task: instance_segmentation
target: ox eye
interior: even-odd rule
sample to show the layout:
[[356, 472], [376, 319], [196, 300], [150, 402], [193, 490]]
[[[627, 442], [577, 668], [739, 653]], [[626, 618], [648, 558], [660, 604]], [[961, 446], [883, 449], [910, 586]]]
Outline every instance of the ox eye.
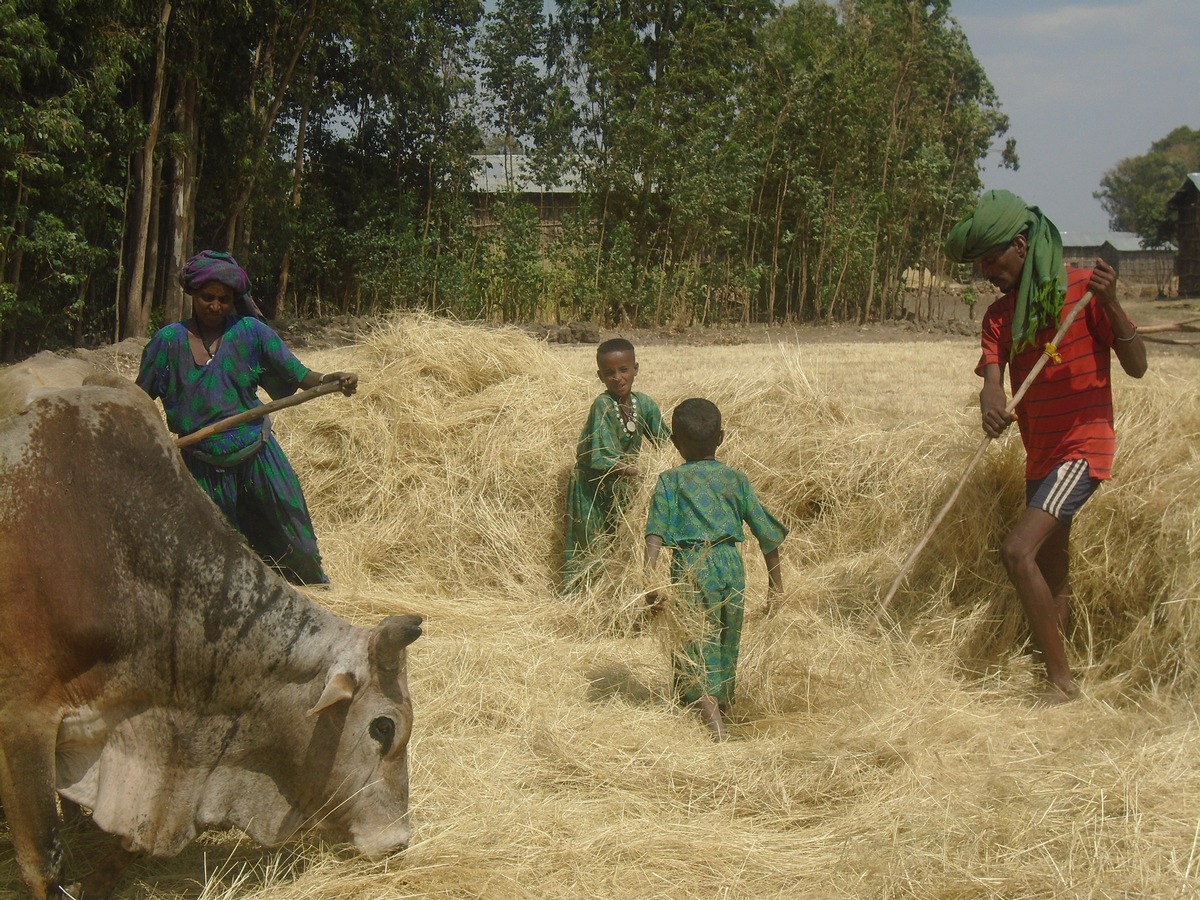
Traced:
[[381, 745], [381, 752], [386, 754], [392, 745], [395, 735], [395, 725], [392, 719], [384, 716], [380, 716], [371, 721], [369, 725], [369, 735]]

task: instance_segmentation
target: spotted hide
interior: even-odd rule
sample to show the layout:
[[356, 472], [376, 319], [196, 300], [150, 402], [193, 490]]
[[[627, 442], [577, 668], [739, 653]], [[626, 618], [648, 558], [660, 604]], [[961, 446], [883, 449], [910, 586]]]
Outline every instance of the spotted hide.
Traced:
[[175, 855], [205, 828], [239, 827], [262, 845], [277, 844], [313, 827], [373, 858], [405, 847], [409, 841], [407, 749], [412, 723], [405, 648], [420, 635], [420, 616], [391, 616], [373, 628], [355, 627], [301, 595], [258, 559], [189, 475], [153, 404], [127, 380], [97, 375], [78, 363], [41, 357], [0, 373], [0, 794], [22, 876], [34, 898], [58, 895], [61, 863], [56, 794], [91, 811], [96, 826], [119, 837], [127, 854]]

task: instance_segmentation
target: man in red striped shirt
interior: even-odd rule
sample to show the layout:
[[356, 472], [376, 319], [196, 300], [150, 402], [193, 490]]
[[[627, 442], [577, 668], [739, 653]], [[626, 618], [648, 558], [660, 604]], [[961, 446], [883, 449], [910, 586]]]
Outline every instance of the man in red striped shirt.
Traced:
[[[1104, 479], [1110, 478], [1114, 444], [1110, 365], [1113, 351], [1125, 373], [1139, 379], [1147, 368], [1146, 347], [1117, 299], [1115, 270], [1100, 258], [1091, 270], [1064, 267], [1060, 232], [1041, 212], [1005, 190], [985, 192], [974, 213], [955, 226], [947, 243], [947, 255], [956, 262], [979, 261], [984, 276], [1004, 294], [987, 309], [982, 325], [982, 354], [975, 372], [985, 379], [979, 399], [984, 433], [995, 439], [1016, 418], [1026, 452], [1026, 509], [1001, 546], [1000, 558], [1019, 596], [1035, 643], [1042, 656], [1048, 683], [1042, 701], [1061, 702], [1075, 698], [1079, 692], [1066, 659], [1062, 636], [1070, 616], [1069, 533], [1073, 516]], [[1014, 394], [1046, 348], [1050, 359], [1016, 409], [1015, 417], [1008, 412], [1002, 373], [1007, 365]], [[1090, 290], [1095, 298], [1078, 315], [1056, 347], [1051, 343], [1062, 321]]]

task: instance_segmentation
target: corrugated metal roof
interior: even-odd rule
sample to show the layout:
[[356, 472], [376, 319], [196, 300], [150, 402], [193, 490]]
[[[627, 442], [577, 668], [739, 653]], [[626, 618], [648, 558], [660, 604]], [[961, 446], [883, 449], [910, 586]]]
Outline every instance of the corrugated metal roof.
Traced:
[[1065, 231], [1061, 233], [1064, 249], [1078, 247], [1098, 247], [1110, 239], [1114, 232], [1102, 231]]
[[1144, 250], [1141, 244], [1141, 240], [1139, 236], [1135, 234], [1123, 232], [1113, 232], [1107, 242], [1117, 250], [1121, 252], [1138, 252]]
[[1139, 236], [1131, 232], [1101, 231], [1063, 231], [1062, 235], [1064, 252], [1077, 248], [1096, 248], [1108, 243], [1116, 250], [1122, 252], [1138, 252], [1143, 250]]
[[482, 193], [500, 193], [505, 192], [528, 193], [579, 193], [578, 174], [571, 172], [565, 173], [560, 183], [548, 185], [539, 184], [530, 170], [528, 159], [525, 155], [484, 154], [473, 157], [480, 165], [473, 177], [473, 190]]

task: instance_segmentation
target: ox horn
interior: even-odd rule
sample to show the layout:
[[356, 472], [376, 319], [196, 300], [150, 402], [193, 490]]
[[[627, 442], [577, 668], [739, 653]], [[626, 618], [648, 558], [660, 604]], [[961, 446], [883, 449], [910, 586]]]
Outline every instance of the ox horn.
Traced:
[[388, 616], [379, 623], [372, 632], [370, 642], [372, 659], [379, 669], [388, 672], [393, 672], [399, 669], [401, 652], [421, 635], [422, 616], [409, 614], [401, 616]]
[[341, 702], [350, 700], [354, 694], [356, 686], [356, 681], [353, 675], [348, 672], [341, 671], [331, 675], [327, 681], [323, 692], [317, 703], [306, 712], [308, 716], [316, 715]]

